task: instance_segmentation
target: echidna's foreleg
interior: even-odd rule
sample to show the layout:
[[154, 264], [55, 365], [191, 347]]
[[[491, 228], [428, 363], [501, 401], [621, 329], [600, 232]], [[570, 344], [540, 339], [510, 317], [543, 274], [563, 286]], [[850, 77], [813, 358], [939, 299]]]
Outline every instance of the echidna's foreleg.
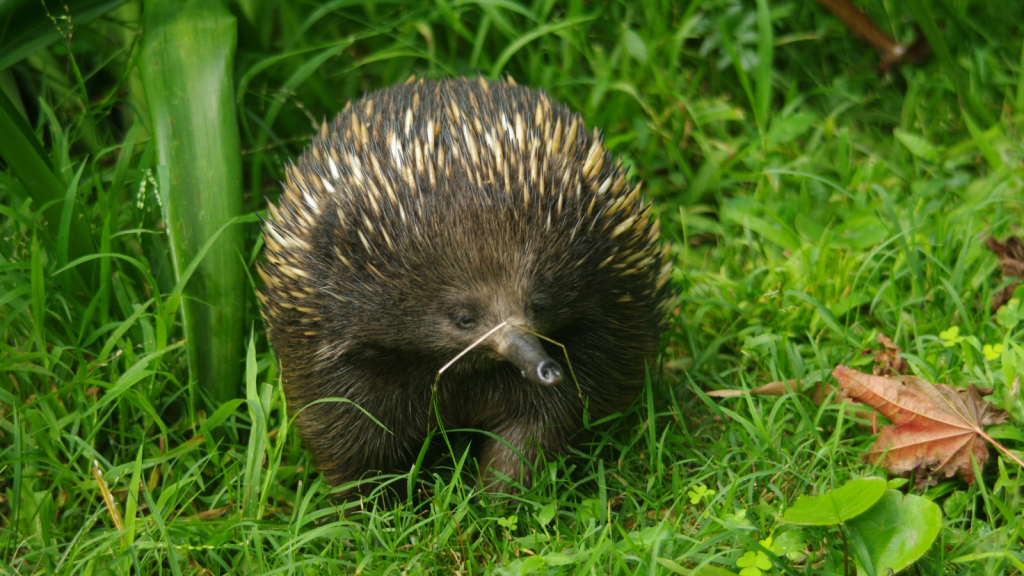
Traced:
[[562, 439], [550, 429], [528, 422], [507, 423], [494, 431], [502, 440], [490, 437], [485, 440], [479, 456], [483, 487], [486, 491], [499, 492], [508, 491], [509, 487], [505, 480], [507, 478], [514, 482], [520, 482], [525, 487], [530, 487], [532, 483], [532, 469], [537, 459], [539, 449], [561, 452], [564, 448]]
[[[333, 485], [337, 486], [358, 481], [369, 481], [382, 474], [407, 472], [423, 441], [425, 427], [403, 426], [399, 423], [382, 418], [375, 422], [365, 413], [350, 404], [322, 404], [309, 407], [306, 412], [323, 407], [323, 414], [311, 415], [303, 430], [303, 438], [315, 456], [318, 465]], [[368, 489], [377, 486], [377, 481], [350, 486], [344, 493], [366, 493]], [[383, 415], [383, 411], [375, 411]]]

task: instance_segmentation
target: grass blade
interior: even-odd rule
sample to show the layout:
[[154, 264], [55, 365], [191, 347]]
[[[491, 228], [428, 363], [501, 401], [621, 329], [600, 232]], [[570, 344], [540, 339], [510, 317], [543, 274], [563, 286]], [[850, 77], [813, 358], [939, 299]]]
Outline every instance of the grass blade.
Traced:
[[259, 489], [263, 463], [267, 442], [266, 416], [257, 388], [257, 366], [254, 341], [251, 336], [246, 359], [246, 398], [253, 427], [247, 448], [245, 470], [243, 478], [241, 500], [243, 504], [242, 517], [247, 518], [258, 518], [257, 510], [260, 502], [260, 496]]
[[499, 77], [509, 60], [521, 49], [532, 41], [549, 34], [553, 34], [562, 30], [593, 20], [595, 16], [583, 16], [585, 17], [568, 18], [564, 20], [557, 22], [540, 26], [523, 35], [512, 42], [498, 55], [491, 69], [491, 77], [495, 78]]
[[774, 41], [770, 14], [767, 0], [757, 0], [758, 55], [758, 64], [756, 74], [755, 114], [758, 122], [762, 127], [766, 127], [770, 109], [772, 94], [772, 70], [774, 46]]
[[957, 64], [932, 11], [930, 4], [927, 0], [907, 0], [907, 6], [935, 53], [941, 65], [956, 85], [961, 107], [970, 107], [972, 115], [987, 125], [993, 124], [994, 120], [972, 94], [964, 75], [961, 67]]

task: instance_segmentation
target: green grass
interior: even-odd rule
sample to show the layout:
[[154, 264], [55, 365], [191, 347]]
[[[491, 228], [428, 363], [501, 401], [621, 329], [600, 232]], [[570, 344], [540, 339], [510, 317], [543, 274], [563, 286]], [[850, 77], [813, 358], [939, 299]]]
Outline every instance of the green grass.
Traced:
[[[993, 401], [1012, 414], [992, 435], [1014, 450], [1024, 450], [1024, 395], [1009, 385], [1024, 366], [1021, 325], [1004, 329], [988, 312], [989, 297], [1007, 284], [983, 237], [1020, 234], [1024, 219], [1024, 11], [1008, 3], [962, 0], [859, 3], [886, 31], [907, 42], [920, 24], [936, 51], [929, 61], [877, 77], [875, 54], [813, 1], [557, 2], [309, 3], [245, 0], [229, 5], [239, 22], [234, 72], [246, 213], [261, 212], [279, 193], [283, 162], [299, 154], [320, 122], [363, 93], [416, 75], [510, 74], [579, 110], [645, 182], [676, 256], [678, 298], [661, 365], [630, 412], [605, 424], [588, 453], [540, 462], [534, 487], [519, 494], [476, 498], [476, 464], [459, 443], [449, 460], [419, 470], [413, 495], [386, 509], [365, 500], [343, 516], [287, 421], [278, 372], [253, 296], [248, 300], [238, 399], [209, 410], [210, 392], [190, 379], [181, 321], [168, 301], [180, 294], [159, 201], [160, 165], [139, 72], [142, 7], [130, 1], [82, 25], [50, 5], [61, 39], [0, 72], [0, 83], [44, 145], [30, 167], [0, 163], [0, 571], [22, 574], [449, 573], [462, 574], [659, 574], [711, 565], [739, 573], [736, 561], [766, 535], [804, 543], [769, 573], [843, 574], [844, 549], [837, 530], [795, 530], [777, 523], [784, 507], [858, 477], [887, 474], [859, 459], [874, 437], [839, 404], [816, 405], [802, 394], [710, 400], [702, 392], [796, 378], [804, 388], [826, 381], [837, 363], [869, 371], [871, 358], [861, 354], [881, 331], [902, 347], [912, 372], [933, 381], [994, 387]], [[1024, 573], [1024, 475], [1006, 458], [993, 454], [978, 483], [946, 479], [923, 493], [945, 510], [939, 538], [909, 574], [1000, 574]], [[252, 292], [259, 228], [246, 222], [244, 259]], [[86, 223], [99, 256], [66, 270], [84, 246], [73, 238]], [[24, 184], [18, 170], [50, 171], [46, 199]], [[93, 468], [104, 480], [124, 520], [116, 529]], [[971, 342], [946, 348], [938, 334], [953, 325]], [[1008, 352], [986, 361], [980, 346], [999, 342]], [[714, 491], [690, 502], [699, 484]]]

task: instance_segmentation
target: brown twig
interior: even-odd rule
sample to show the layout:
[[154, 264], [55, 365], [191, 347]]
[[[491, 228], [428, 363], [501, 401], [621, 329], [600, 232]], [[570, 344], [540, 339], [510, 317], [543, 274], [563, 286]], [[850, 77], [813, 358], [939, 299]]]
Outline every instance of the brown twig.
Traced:
[[817, 0], [817, 2], [837, 16], [855, 34], [874, 48], [880, 57], [879, 73], [884, 74], [897, 65], [907, 62], [917, 62], [922, 60], [930, 54], [931, 48], [926, 39], [919, 31], [916, 40], [908, 46], [897, 42], [880, 29], [873, 20], [848, 0]]

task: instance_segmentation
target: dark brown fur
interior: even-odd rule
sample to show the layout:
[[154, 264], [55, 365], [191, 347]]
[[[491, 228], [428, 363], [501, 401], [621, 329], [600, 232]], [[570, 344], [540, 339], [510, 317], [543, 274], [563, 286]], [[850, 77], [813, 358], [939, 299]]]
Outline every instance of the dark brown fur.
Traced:
[[[350, 403], [323, 403], [306, 408], [297, 419], [302, 438], [331, 484], [341, 484], [379, 472], [408, 472], [436, 418], [430, 400], [438, 369], [502, 321], [564, 344], [593, 421], [628, 407], [642, 388], [646, 363], [653, 362], [668, 300], [666, 283], [671, 265], [649, 208], [602, 145], [598, 132], [587, 133], [580, 117], [539, 92], [510, 84], [462, 80], [418, 81], [377, 91], [350, 105], [320, 133], [289, 173], [279, 208], [274, 206], [264, 228], [266, 262], [260, 270], [266, 284], [261, 294], [274, 348], [283, 365], [285, 391], [291, 413], [322, 397], [344, 397], [378, 419], [390, 434]], [[499, 339], [500, 331], [451, 366], [440, 379], [435, 398], [444, 427], [490, 430], [532, 461], [539, 448], [562, 453], [580, 441], [584, 404], [567, 370], [563, 382], [547, 388], [529, 380], [502, 355]], [[518, 455], [502, 443], [488, 437], [480, 451], [481, 469], [530, 482]], [[547, 356], [566, 366], [561, 349], [544, 342]]]

